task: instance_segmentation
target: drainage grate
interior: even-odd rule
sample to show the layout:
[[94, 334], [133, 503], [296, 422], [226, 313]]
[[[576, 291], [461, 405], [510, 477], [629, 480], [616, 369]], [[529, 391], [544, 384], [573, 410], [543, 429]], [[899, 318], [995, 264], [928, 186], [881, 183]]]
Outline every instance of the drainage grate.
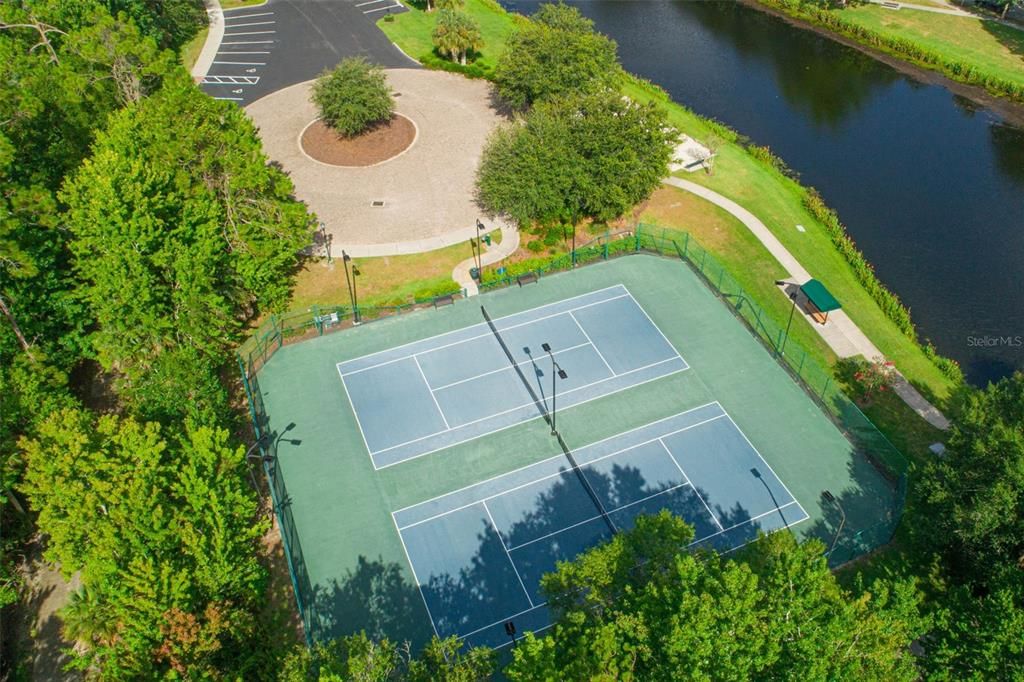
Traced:
[[371, 202], [371, 207], [384, 207], [385, 205], [385, 201], [383, 200], [374, 200], [372, 201]]

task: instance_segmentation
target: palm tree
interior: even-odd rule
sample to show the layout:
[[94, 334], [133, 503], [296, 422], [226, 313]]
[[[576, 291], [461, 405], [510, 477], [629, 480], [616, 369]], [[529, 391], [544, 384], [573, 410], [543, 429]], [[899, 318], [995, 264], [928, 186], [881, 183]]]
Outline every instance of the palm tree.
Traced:
[[71, 595], [67, 604], [60, 610], [59, 614], [63, 622], [63, 634], [66, 639], [92, 649], [95, 644], [109, 641], [117, 627], [101, 597], [88, 587], [84, 586]]
[[481, 49], [483, 45], [482, 35], [477, 24], [469, 16], [451, 9], [442, 9], [439, 13], [437, 22], [433, 32], [433, 43], [438, 52], [465, 66], [469, 50], [477, 51]]

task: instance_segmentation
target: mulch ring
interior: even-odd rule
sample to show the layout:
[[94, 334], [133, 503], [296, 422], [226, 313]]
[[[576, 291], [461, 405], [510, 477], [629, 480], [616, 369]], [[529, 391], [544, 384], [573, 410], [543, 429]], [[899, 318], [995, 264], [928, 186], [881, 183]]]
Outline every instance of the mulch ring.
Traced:
[[411, 146], [416, 136], [416, 128], [412, 121], [399, 114], [395, 114], [388, 122], [376, 125], [360, 135], [350, 138], [342, 137], [320, 120], [316, 120], [303, 131], [300, 142], [303, 151], [309, 156], [317, 161], [331, 165], [351, 167], [363, 167], [373, 165], [393, 158]]

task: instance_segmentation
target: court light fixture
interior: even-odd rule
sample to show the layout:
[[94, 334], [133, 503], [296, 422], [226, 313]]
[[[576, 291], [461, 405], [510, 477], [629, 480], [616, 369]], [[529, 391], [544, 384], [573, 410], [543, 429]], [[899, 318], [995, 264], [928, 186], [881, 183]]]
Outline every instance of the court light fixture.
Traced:
[[841, 520], [837, 531], [829, 549], [828, 556], [831, 556], [834, 550], [838, 540], [841, 534], [846, 521], [846, 515], [844, 510], [838, 499], [828, 490], [823, 490], [821, 495], [824, 500], [835, 505], [839, 511], [841, 516]]

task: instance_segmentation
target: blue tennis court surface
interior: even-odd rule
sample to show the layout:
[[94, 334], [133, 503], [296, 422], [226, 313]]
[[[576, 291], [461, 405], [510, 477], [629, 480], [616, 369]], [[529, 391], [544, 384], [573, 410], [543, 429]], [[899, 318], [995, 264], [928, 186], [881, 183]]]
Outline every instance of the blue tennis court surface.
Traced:
[[[436, 633], [442, 637], [458, 635], [472, 645], [503, 646], [508, 640], [502, 624], [511, 619], [519, 632], [543, 630], [550, 622], [539, 582], [542, 575], [553, 570], [558, 560], [570, 560], [582, 551], [610, 537], [612, 530], [563, 454], [392, 513]], [[630, 529], [636, 516], [666, 509], [683, 518], [697, 530], [694, 544], [728, 552], [754, 539], [759, 531], [772, 531], [801, 522], [809, 517], [721, 406], [716, 401], [573, 451], [581, 470], [616, 529]]]
[[[548, 343], [569, 378], [559, 380], [557, 400], [560, 410], [687, 369], [687, 364], [624, 286], [618, 285], [492, 321], [514, 359], [515, 368], [486, 322], [341, 363], [337, 367], [375, 468], [383, 468], [527, 421], [543, 414], [550, 396], [551, 363], [541, 344]], [[518, 374], [522, 373], [532, 385], [528, 389]]]

